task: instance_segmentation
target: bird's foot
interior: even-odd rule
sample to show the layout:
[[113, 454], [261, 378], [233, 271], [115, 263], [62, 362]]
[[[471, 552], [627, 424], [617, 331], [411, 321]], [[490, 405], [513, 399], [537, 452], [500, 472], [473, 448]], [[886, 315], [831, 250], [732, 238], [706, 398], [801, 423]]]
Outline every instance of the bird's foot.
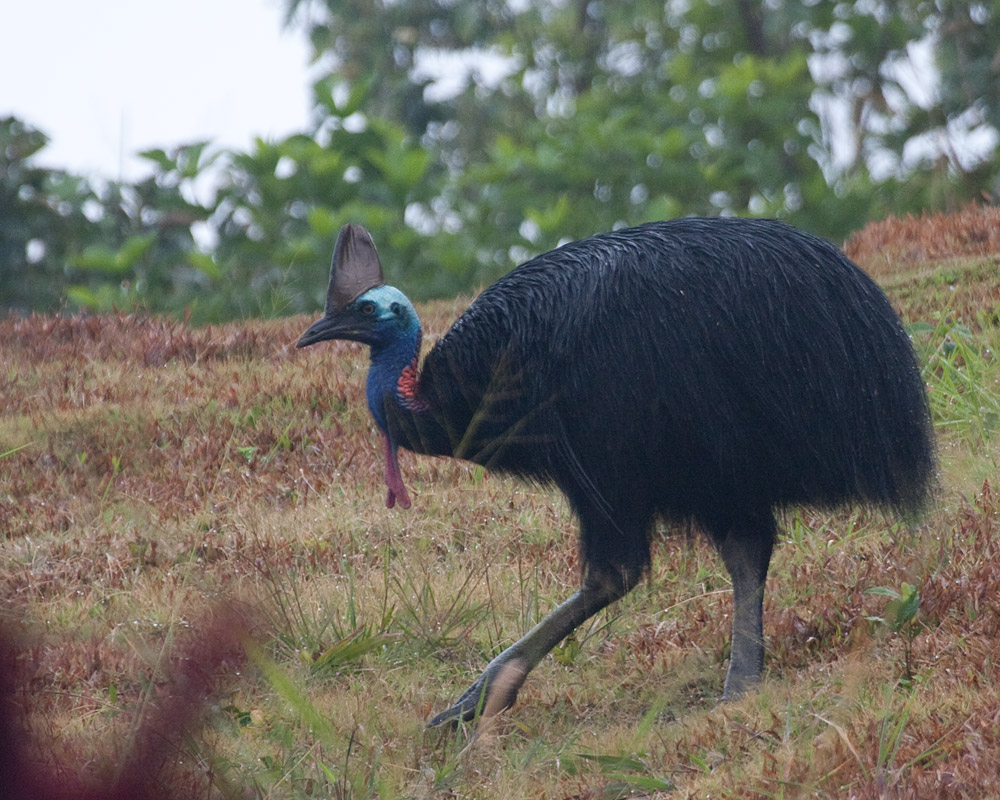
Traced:
[[722, 702], [733, 702], [740, 699], [757, 688], [762, 680], [762, 672], [760, 668], [743, 671], [730, 667], [726, 678]]
[[477, 717], [483, 718], [490, 717], [512, 706], [523, 683], [528, 670], [523, 660], [516, 658], [505, 661], [493, 661], [480, 676], [459, 698], [451, 707], [433, 717], [428, 723], [428, 727], [437, 727], [445, 724], [471, 720]]

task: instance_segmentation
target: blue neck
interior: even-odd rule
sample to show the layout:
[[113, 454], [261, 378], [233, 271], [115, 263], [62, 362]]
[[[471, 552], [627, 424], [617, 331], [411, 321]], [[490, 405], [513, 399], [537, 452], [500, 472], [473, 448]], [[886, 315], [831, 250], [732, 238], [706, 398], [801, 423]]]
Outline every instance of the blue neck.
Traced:
[[414, 332], [400, 333], [384, 343], [371, 345], [371, 363], [367, 378], [366, 393], [369, 409], [377, 425], [384, 433], [388, 434], [385, 402], [400, 402], [397, 390], [398, 381], [403, 370], [412, 364], [419, 351], [421, 338], [420, 328], [418, 326]]

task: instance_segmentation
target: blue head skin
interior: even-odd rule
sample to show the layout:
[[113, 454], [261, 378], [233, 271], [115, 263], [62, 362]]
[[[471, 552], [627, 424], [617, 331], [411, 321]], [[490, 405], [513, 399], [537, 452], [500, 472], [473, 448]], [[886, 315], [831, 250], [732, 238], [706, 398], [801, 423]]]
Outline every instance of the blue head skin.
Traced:
[[304, 333], [296, 345], [301, 348], [328, 339], [356, 340], [371, 347], [371, 366], [367, 377], [366, 394], [370, 412], [385, 438], [386, 452], [386, 479], [389, 489], [385, 504], [391, 508], [398, 500], [405, 509], [410, 502], [400, 476], [396, 452], [397, 446], [389, 431], [385, 403], [403, 401], [398, 390], [400, 376], [406, 368], [414, 364], [419, 352], [421, 337], [420, 323], [412, 303], [397, 288], [384, 285], [367, 290], [338, 310], [329, 310]]
[[383, 285], [365, 291], [342, 309], [328, 312], [308, 329], [297, 343], [297, 347], [304, 347], [328, 339], [356, 340], [371, 347], [371, 367], [368, 374], [366, 390], [368, 405], [374, 419], [382, 432], [388, 434], [384, 402], [387, 397], [394, 397], [399, 379], [404, 369], [412, 364], [419, 351], [421, 336], [421, 328], [415, 309], [407, 297], [395, 287]]
[[395, 397], [399, 379], [404, 369], [414, 363], [419, 351], [421, 338], [421, 327], [415, 309], [407, 297], [395, 287], [380, 286], [363, 293], [351, 305], [355, 309], [354, 313], [370, 321], [366, 339], [357, 339], [371, 345], [371, 365], [367, 378], [366, 393], [369, 409], [378, 426], [384, 433], [388, 433], [384, 402], [387, 397]]

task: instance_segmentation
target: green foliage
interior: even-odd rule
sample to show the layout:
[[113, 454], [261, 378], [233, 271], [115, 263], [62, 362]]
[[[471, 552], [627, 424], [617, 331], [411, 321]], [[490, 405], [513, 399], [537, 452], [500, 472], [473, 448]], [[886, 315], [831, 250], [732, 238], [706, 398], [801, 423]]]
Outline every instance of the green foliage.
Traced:
[[3, 451], [0, 451], [0, 458], [4, 458], [9, 457], [26, 448], [30, 446], [29, 444], [22, 444], [22, 445], [11, 447]]
[[912, 626], [919, 610], [919, 588], [904, 582], [898, 591], [887, 587], [876, 587], [868, 590], [868, 594], [890, 598], [890, 602], [886, 604], [882, 617], [872, 618], [878, 621], [885, 623], [892, 632], [899, 633]]
[[914, 640], [924, 627], [917, 617], [920, 609], [920, 588], [903, 581], [898, 590], [887, 587], [875, 587], [868, 590], [868, 594], [889, 598], [881, 617], [870, 616], [869, 620], [882, 624], [893, 634], [901, 638], [904, 645], [904, 680], [910, 682], [913, 678], [913, 648]]
[[15, 118], [0, 119], [0, 307], [26, 311], [36, 308], [55, 308], [59, 304], [65, 279], [63, 267], [67, 256], [83, 249], [86, 245], [100, 241], [101, 226], [92, 222], [86, 211], [102, 204], [98, 192], [85, 181], [60, 171], [41, 168], [32, 163], [33, 159], [47, 144], [47, 136]]
[[[330, 253], [337, 229], [348, 220], [370, 227], [386, 264], [387, 277], [418, 299], [475, 291], [533, 254], [604, 229], [685, 214], [775, 216], [838, 241], [871, 219], [996, 197], [1000, 156], [997, 146], [963, 147], [969, 136], [995, 142], [1000, 124], [994, 45], [1000, 20], [1000, 0], [973, 4], [923, 0], [808, 3], [629, 2], [443, 3], [416, 0], [287, 0], [288, 22], [309, 37], [317, 62], [328, 66], [315, 82], [313, 127], [277, 141], [258, 141], [245, 152], [225, 152], [199, 142], [144, 152], [153, 175], [133, 185], [91, 181], [33, 165], [46, 137], [15, 118], [0, 122], [0, 307], [16, 310], [143, 308], [206, 320], [310, 312], [322, 305]], [[918, 91], [925, 55], [929, 53], [940, 76], [938, 91]], [[437, 86], [434, 63], [437, 75], [459, 75], [451, 91]]]
[[943, 432], [955, 433], [963, 437], [963, 444], [975, 452], [986, 449], [994, 433], [1000, 424], [1000, 393], [995, 380], [990, 378], [996, 356], [992, 349], [986, 345], [968, 328], [952, 319], [945, 311], [936, 324], [925, 322], [913, 323], [907, 328], [921, 349], [924, 363], [923, 372], [928, 388], [928, 396], [936, 426]]

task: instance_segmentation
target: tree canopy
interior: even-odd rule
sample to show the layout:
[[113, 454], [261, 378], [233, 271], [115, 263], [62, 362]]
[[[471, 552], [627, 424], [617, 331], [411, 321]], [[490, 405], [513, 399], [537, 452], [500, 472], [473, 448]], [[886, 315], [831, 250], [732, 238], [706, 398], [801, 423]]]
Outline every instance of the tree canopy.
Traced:
[[[259, 141], [248, 152], [223, 152], [208, 143], [186, 143], [148, 151], [151, 177], [131, 185], [88, 180], [32, 164], [46, 137], [19, 119], [0, 120], [0, 305], [16, 311], [137, 306], [206, 320], [310, 311], [321, 305], [332, 244], [340, 225], [352, 220], [372, 229], [390, 278], [418, 299], [476, 290], [534, 253], [612, 227], [689, 214], [778, 217], [836, 241], [874, 218], [997, 200], [1000, 159], [999, 0], [969, 4], [943, 0], [827, 2], [684, 0], [576, 0], [455, 2], [451, 0], [286, 0], [288, 24], [309, 38], [319, 70], [310, 129], [277, 141]], [[216, 189], [210, 200], [199, 200], [193, 186], [208, 174]]]

